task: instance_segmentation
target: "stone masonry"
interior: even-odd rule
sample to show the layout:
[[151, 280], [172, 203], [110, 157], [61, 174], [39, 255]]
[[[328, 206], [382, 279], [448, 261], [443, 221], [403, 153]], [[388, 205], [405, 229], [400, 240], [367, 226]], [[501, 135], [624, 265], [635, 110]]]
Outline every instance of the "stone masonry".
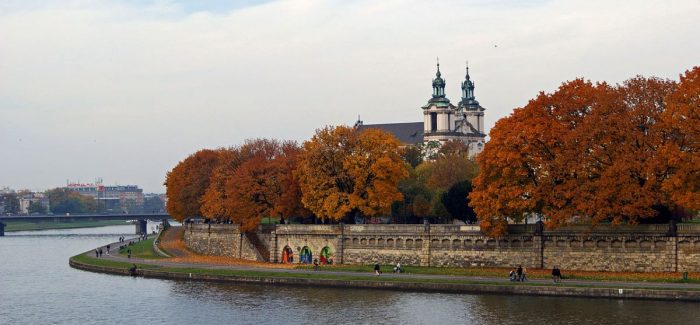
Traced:
[[[592, 229], [586, 226], [575, 226], [549, 231], [538, 231], [538, 225], [510, 225], [509, 234], [501, 238], [490, 238], [481, 233], [478, 226], [460, 225], [426, 225], [404, 224], [378, 225], [340, 225], [278, 225], [269, 233], [260, 234], [270, 250], [272, 262], [279, 262], [284, 248], [288, 246], [295, 254], [294, 262], [298, 262], [298, 255], [305, 247], [311, 250], [313, 257], [317, 258], [322, 249], [328, 247], [334, 263], [355, 264], [393, 264], [400, 262], [405, 265], [469, 267], [476, 266], [512, 267], [521, 263], [524, 267], [549, 268], [555, 266], [570, 270], [657, 272], [680, 272], [700, 270], [700, 226], [680, 224], [676, 234], [670, 236], [667, 225], [601, 226]], [[193, 250], [204, 254], [227, 256], [261, 261], [260, 255], [235, 225], [204, 225], [186, 225], [185, 242]]]

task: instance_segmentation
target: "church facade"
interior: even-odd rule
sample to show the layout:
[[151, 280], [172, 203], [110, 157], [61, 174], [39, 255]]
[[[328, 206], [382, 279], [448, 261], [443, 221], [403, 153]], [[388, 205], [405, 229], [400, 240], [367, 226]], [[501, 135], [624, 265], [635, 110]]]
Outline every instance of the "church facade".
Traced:
[[445, 95], [446, 82], [440, 71], [440, 66], [438, 62], [436, 76], [432, 81], [432, 95], [426, 104], [421, 107], [423, 122], [396, 123], [382, 124], [364, 124], [359, 119], [356, 124], [357, 129], [373, 128], [385, 130], [393, 134], [405, 145], [413, 145], [432, 142], [442, 144], [451, 140], [461, 141], [468, 146], [470, 155], [474, 156], [483, 150], [486, 135], [484, 131], [484, 109], [475, 98], [474, 92], [475, 84], [470, 77], [467, 65], [465, 80], [461, 83], [462, 95], [460, 102], [455, 107]]

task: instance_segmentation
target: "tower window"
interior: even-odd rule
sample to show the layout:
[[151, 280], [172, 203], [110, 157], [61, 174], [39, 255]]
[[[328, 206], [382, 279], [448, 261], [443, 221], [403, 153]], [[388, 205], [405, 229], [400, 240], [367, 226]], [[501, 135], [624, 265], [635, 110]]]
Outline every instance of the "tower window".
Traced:
[[430, 123], [431, 127], [430, 130], [433, 132], [437, 131], [437, 113], [433, 112], [431, 113], [430, 114]]

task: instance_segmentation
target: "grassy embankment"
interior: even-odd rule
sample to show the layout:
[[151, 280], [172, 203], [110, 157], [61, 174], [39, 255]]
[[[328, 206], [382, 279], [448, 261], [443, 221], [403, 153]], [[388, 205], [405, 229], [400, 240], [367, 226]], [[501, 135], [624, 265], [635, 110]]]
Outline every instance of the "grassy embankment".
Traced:
[[[683, 274], [679, 272], [652, 272], [648, 273], [638, 272], [611, 272], [589, 271], [572, 271], [562, 270], [563, 278], [567, 280], [619, 281], [622, 282], [656, 282], [679, 283], [700, 283], [700, 273], [694, 272], [688, 274], [688, 280], [683, 280]], [[466, 267], [462, 268], [454, 267], [434, 267], [412, 266], [402, 266], [404, 273], [409, 274], [436, 275], [459, 276], [486, 277], [497, 277], [504, 278], [508, 277], [510, 269], [506, 268], [486, 267]], [[373, 265], [328, 265], [320, 267], [323, 271], [341, 271], [348, 272], [369, 273], [373, 273]], [[530, 279], [551, 279], [551, 270], [545, 269], [527, 269], [527, 277]], [[393, 265], [381, 265], [382, 272], [389, 273], [393, 272]], [[312, 269], [312, 266], [304, 265], [296, 266], [297, 269]]]
[[6, 232], [21, 231], [46, 230], [51, 229], [60, 229], [83, 228], [119, 225], [127, 225], [124, 221], [112, 220], [101, 220], [99, 221], [84, 221], [62, 222], [43, 221], [39, 222], [19, 221], [5, 221], [6, 226], [5, 229]]
[[128, 255], [127, 250], [130, 249], [131, 251], [131, 256], [135, 258], [150, 259], [160, 259], [165, 257], [159, 255], [154, 251], [153, 246], [153, 242], [155, 238], [149, 238], [149, 239], [141, 241], [136, 242], [132, 245], [127, 245], [123, 248], [119, 249], [119, 254], [125, 257]]
[[[195, 274], [219, 276], [248, 277], [293, 278], [328, 280], [357, 281], [405, 282], [412, 282], [459, 284], [497, 285], [532, 286], [562, 286], [562, 284], [543, 283], [519, 282], [503, 282], [479, 281], [459, 279], [431, 278], [421, 279], [402, 277], [379, 277], [369, 274], [348, 275], [344, 274], [334, 274], [330, 272], [306, 273], [294, 273], [275, 271], [244, 270], [222, 269], [185, 268], [167, 267], [163, 267], [155, 265], [136, 263], [137, 269], [147, 269], [182, 274]], [[124, 262], [120, 262], [91, 257], [89, 252], [72, 257], [74, 260], [81, 263], [105, 267], [129, 269], [134, 263]], [[608, 286], [599, 284], [591, 285], [566, 283], [565, 286], [572, 287], [618, 288], [613, 285]], [[656, 288], [644, 287], [643, 285], [629, 288], [663, 290], [665, 288]], [[695, 291], [696, 289], [685, 289]]]

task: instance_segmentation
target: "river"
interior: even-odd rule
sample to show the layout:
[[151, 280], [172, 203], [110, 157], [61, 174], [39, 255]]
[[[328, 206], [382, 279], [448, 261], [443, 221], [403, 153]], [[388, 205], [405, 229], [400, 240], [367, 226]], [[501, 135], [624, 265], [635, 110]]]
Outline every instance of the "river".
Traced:
[[121, 235], [133, 236], [134, 225], [94, 228], [16, 232], [0, 238], [0, 324], [274, 324], [382, 324], [386, 323], [417, 324], [692, 324], [700, 324], [700, 304], [683, 302], [487, 295], [420, 293], [374, 290], [285, 287], [255, 285], [223, 284], [137, 278], [92, 273], [69, 268], [68, 257], [117, 239]]

